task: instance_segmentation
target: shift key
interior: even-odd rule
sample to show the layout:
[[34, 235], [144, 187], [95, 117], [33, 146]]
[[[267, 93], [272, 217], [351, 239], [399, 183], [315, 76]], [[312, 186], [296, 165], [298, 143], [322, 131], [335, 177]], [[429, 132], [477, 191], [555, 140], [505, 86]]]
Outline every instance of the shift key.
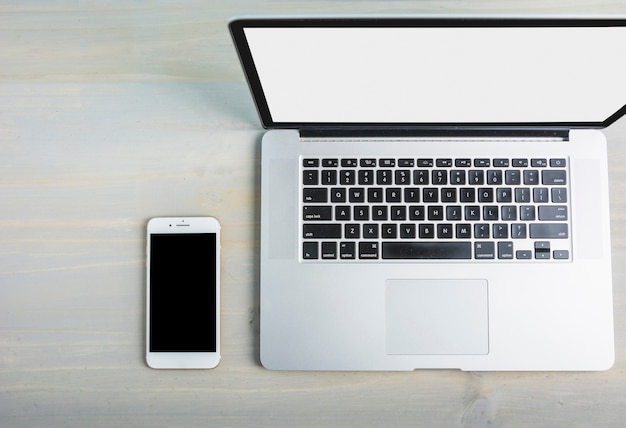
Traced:
[[563, 239], [568, 238], [568, 225], [565, 223], [537, 223], [533, 224], [530, 224], [530, 237], [536, 239]]
[[308, 239], [337, 239], [341, 238], [341, 224], [304, 224], [303, 227], [303, 238]]

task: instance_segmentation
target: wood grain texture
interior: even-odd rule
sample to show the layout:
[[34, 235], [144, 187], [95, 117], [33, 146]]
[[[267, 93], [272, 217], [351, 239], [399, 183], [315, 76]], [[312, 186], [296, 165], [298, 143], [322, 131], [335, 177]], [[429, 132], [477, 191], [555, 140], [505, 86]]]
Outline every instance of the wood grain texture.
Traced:
[[[626, 421], [626, 290], [626, 120], [622, 119], [605, 131], [609, 141], [617, 362], [612, 370], [599, 373], [466, 373], [446, 370], [403, 373], [270, 372], [260, 367], [258, 335], [259, 141], [262, 131], [225, 26], [230, 16], [251, 13], [626, 13], [624, 1], [572, 2], [533, 0], [521, 3], [511, 1], [329, 2], [221, 0], [213, 1], [82, 2], [66, 1], [4, 1], [0, 5], [0, 426], [318, 426], [537, 427], [622, 427]], [[223, 362], [212, 371], [155, 371], [144, 365], [145, 223], [153, 215], [215, 215], [222, 223], [222, 276]]]

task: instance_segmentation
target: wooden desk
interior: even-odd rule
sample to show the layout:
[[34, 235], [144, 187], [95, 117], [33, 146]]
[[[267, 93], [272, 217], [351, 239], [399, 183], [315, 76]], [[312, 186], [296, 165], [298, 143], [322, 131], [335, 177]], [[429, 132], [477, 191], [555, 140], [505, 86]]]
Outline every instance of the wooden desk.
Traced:
[[[626, 421], [626, 292], [623, 287], [626, 274], [626, 118], [605, 130], [609, 141], [613, 241], [616, 359], [613, 370], [599, 373], [467, 373], [455, 371], [419, 371], [407, 373], [268, 372], [259, 365], [258, 315], [259, 163], [260, 126], [224, 23], [230, 16], [243, 13], [433, 13], [625, 13], [625, 3], [606, 1], [588, 7], [583, 0], [569, 2], [532, 0], [522, 9], [513, 1], [342, 2], [222, 1], [209, 2], [108, 2], [99, 6], [83, 2], [5, 2], [0, 8], [0, 426], [320, 426], [495, 426], [622, 427]], [[206, 215], [218, 216], [223, 226], [222, 329], [223, 362], [212, 371], [155, 371], [144, 365], [145, 223], [153, 215]]]

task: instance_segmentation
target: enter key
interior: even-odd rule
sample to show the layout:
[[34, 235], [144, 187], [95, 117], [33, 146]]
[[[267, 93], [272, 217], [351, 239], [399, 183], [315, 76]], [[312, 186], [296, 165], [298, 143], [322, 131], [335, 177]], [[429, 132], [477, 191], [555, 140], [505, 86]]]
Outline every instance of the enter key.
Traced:
[[566, 205], [544, 205], [538, 207], [538, 219], [541, 221], [568, 221], [568, 211]]

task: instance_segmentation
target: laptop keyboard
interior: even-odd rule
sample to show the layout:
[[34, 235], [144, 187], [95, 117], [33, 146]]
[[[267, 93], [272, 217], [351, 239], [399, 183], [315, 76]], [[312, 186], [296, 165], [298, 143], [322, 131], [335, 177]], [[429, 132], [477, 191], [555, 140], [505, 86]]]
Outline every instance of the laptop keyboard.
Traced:
[[546, 260], [571, 261], [570, 214], [568, 183], [568, 161], [563, 158], [542, 159], [534, 158], [369, 158], [303, 157], [301, 161], [301, 257], [303, 261], [464, 260], [509, 261]]

